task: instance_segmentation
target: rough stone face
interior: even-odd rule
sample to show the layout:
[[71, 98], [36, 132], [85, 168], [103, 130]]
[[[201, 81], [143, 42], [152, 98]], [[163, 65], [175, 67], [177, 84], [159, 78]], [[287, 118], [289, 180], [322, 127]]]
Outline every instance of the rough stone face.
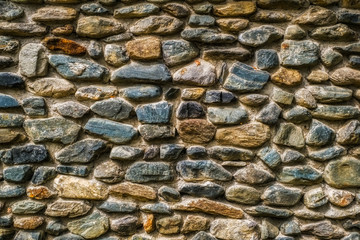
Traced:
[[156, 103], [142, 105], [137, 107], [135, 111], [137, 116], [138, 120], [143, 123], [151, 123], [149, 124], [158, 123], [168, 123], [170, 120], [172, 113], [172, 105], [165, 101], [160, 102]]
[[225, 197], [228, 201], [232, 201], [237, 203], [244, 204], [254, 205], [260, 202], [261, 201], [260, 197], [261, 193], [257, 190], [255, 188], [242, 185], [234, 185], [228, 188], [227, 188], [225, 193]]
[[312, 41], [308, 40], [298, 41], [291, 40], [287, 40], [283, 42], [282, 41], [280, 54], [281, 58], [281, 65], [288, 67], [294, 67], [307, 66], [315, 64], [318, 60], [319, 50], [319, 45]]
[[290, 188], [288, 188], [278, 184], [279, 185], [273, 185], [267, 188], [263, 193], [261, 197], [261, 198], [264, 202], [264, 204], [272, 206], [286, 206], [288, 207], [297, 204], [302, 196], [302, 194], [301, 190]]
[[245, 149], [231, 147], [215, 146], [208, 149], [208, 153], [210, 157], [216, 159], [224, 161], [234, 161], [238, 160], [247, 161], [251, 160], [254, 158], [254, 154], [252, 151]]
[[360, 138], [359, 131], [360, 130], [359, 128], [360, 122], [357, 120], [353, 120], [341, 128], [339, 130], [337, 134], [337, 142], [343, 145], [347, 145], [358, 144], [360, 141], [359, 136]]
[[357, 107], [346, 105], [318, 105], [318, 107], [311, 112], [312, 116], [319, 119], [332, 120], [343, 120], [355, 118], [359, 116], [360, 115], [360, 111]]
[[148, 124], [144, 124], [139, 127], [139, 132], [141, 136], [142, 136], [144, 140], [149, 141], [157, 140], [162, 139], [174, 138], [175, 136], [175, 128], [170, 126], [163, 126]]
[[22, 106], [24, 110], [25, 113], [30, 116], [34, 117], [43, 116], [47, 116], [46, 103], [43, 97], [30, 97], [28, 98], [23, 99]]
[[15, 108], [20, 106], [19, 102], [13, 97], [9, 95], [5, 94], [0, 94], [0, 109], [2, 109]]
[[176, 17], [178, 17], [180, 18], [188, 16], [190, 13], [189, 8], [184, 5], [177, 3], [167, 3], [161, 7], [163, 11], [168, 13]]
[[242, 108], [238, 107], [237, 108], [229, 107], [215, 108], [217, 107], [209, 107], [208, 110], [208, 120], [214, 124], [223, 124], [227, 125], [238, 124], [246, 121], [248, 117], [247, 111]]
[[104, 55], [105, 61], [110, 65], [117, 67], [121, 66], [125, 64], [129, 61], [129, 57], [124, 47], [118, 46], [114, 44], [108, 44], [105, 46]]
[[86, 239], [90, 239], [98, 237], [104, 234], [109, 228], [109, 220], [107, 216], [98, 212], [95, 212], [90, 215], [86, 217], [76, 220], [72, 221], [67, 224], [68, 229], [73, 233], [81, 236], [85, 238]]
[[134, 23], [135, 24], [130, 27], [130, 32], [131, 32], [136, 35], [152, 34], [163, 35], [168, 35], [176, 33], [180, 31], [183, 26], [183, 22], [180, 20], [176, 18], [163, 15], [165, 16], [152, 16], [142, 19], [141, 19]]
[[166, 65], [171, 66], [179, 65], [183, 63], [186, 63], [190, 61], [198, 55], [199, 51], [197, 47], [191, 43], [187, 41], [181, 40], [168, 40], [162, 42], [162, 47], [163, 57], [166, 64]]
[[[345, 157], [340, 160], [332, 161], [327, 165], [324, 171], [324, 179], [329, 185], [337, 188], [356, 187], [360, 184], [358, 182], [359, 176], [358, 172], [359, 164], [359, 160], [351, 157]], [[340, 174], [344, 171], [348, 172], [346, 173], [348, 174]]]
[[[18, 75], [13, 73], [7, 72], [4, 72], [0, 73], [0, 87], [5, 88], [22, 88], [25, 86], [24, 82], [25, 83], [21, 76]], [[0, 64], [1, 67], [1, 63]], [[0, 61], [1, 62], [1, 59]]]
[[308, 145], [317, 146], [323, 146], [330, 143], [334, 138], [334, 131], [330, 128], [321, 122], [316, 120], [313, 120], [308, 134], [306, 138], [306, 142]]
[[75, 93], [76, 89], [75, 85], [68, 81], [64, 79], [58, 78], [42, 78], [29, 83], [28, 84], [29, 89], [32, 91], [37, 95], [45, 97], [51, 97], [58, 98], [65, 97], [71, 95]]
[[156, 192], [155, 191], [152, 187], [144, 185], [127, 182], [126, 182], [121, 183], [116, 185], [112, 185], [109, 190], [110, 194], [110, 195], [121, 196], [130, 196], [136, 199], [143, 200], [141, 201], [151, 200], [155, 200], [157, 196]]
[[66, 217], [73, 218], [87, 214], [90, 209], [91, 209], [91, 205], [87, 204], [86, 202], [80, 201], [66, 201], [58, 200], [48, 205], [46, 211], [45, 210], [45, 215], [53, 217]]
[[311, 166], [296, 166], [292, 167], [284, 167], [278, 176], [280, 182], [288, 184], [299, 185], [312, 185], [312, 184], [320, 182], [322, 179], [322, 174]]
[[82, 87], [77, 90], [75, 94], [76, 99], [80, 101], [91, 100], [101, 100], [114, 97], [118, 94], [117, 88], [112, 86], [106, 87], [108, 86], [89, 85], [91, 86]]
[[145, 162], [139, 162], [130, 166], [126, 172], [125, 179], [131, 182], [139, 183], [154, 182], [166, 181], [170, 181], [174, 178], [173, 171], [168, 164], [167, 164], [160, 162], [153, 162], [149, 163]]
[[337, 20], [336, 14], [332, 11], [322, 7], [316, 6], [311, 6], [310, 8], [298, 17], [293, 21], [294, 23], [302, 25], [306, 25], [323, 26], [336, 24]]
[[39, 9], [31, 16], [33, 21], [44, 23], [59, 22], [71, 22], [75, 20], [77, 16], [77, 12], [74, 8], [56, 6], [56, 7], [52, 6], [50, 7], [44, 7]]
[[257, 223], [253, 221], [249, 220], [233, 220], [221, 219], [217, 219], [211, 223], [210, 232], [216, 237], [220, 239], [259, 239], [259, 234], [257, 228]]
[[110, 98], [112, 99], [108, 99], [94, 103], [90, 108], [93, 112], [103, 117], [105, 117], [112, 120], [118, 121], [122, 120], [127, 119], [130, 117], [134, 110], [132, 106], [132, 105], [120, 98]]
[[243, 183], [247, 183], [253, 185], [267, 183], [272, 181], [276, 178], [270, 173], [262, 167], [253, 164], [249, 164], [245, 167], [240, 169], [236, 172], [235, 171], [234, 177], [237, 182]]
[[237, 38], [230, 34], [219, 33], [219, 32], [213, 29], [203, 28], [187, 28], [181, 32], [181, 37], [186, 40], [191, 41], [210, 44], [229, 43], [235, 42]]
[[8, 20], [6, 21], [13, 20], [19, 18], [23, 15], [24, 11], [21, 7], [10, 2], [1, 2], [0, 5], [0, 20]]
[[140, 4], [139, 4], [123, 7], [115, 10], [114, 13], [114, 17], [117, 18], [134, 18], [145, 17], [156, 13], [159, 12], [159, 7], [156, 6], [156, 5], [149, 3], [142, 3]]
[[86, 37], [97, 38], [101, 38], [121, 33], [125, 31], [125, 30], [122, 24], [118, 21], [107, 18], [95, 16], [91, 16], [87, 17], [83, 17], [78, 20], [77, 25], [76, 32], [79, 36]]
[[348, 25], [342, 24], [339, 24], [328, 27], [320, 27], [315, 29], [310, 32], [310, 35], [313, 39], [327, 41], [325, 40], [336, 41], [347, 41], [356, 40], [357, 38], [357, 33], [347, 26]]
[[304, 147], [305, 146], [305, 142], [301, 128], [291, 123], [282, 123], [277, 131], [276, 135], [274, 136], [273, 141], [274, 143], [291, 147], [300, 148]]
[[123, 179], [124, 175], [124, 171], [115, 163], [111, 161], [105, 161], [97, 166], [94, 170], [94, 177], [98, 180], [107, 183], [115, 183], [119, 182]]
[[266, 9], [296, 9], [305, 8], [309, 6], [309, 1], [307, 0], [258, 0], [257, 3], [259, 7]]
[[48, 68], [48, 62], [46, 54], [46, 48], [42, 45], [40, 44], [30, 43], [22, 47], [22, 48], [19, 54], [19, 63], [20, 73], [25, 76], [28, 77], [35, 77], [44, 76], [47, 74]]
[[217, 184], [210, 182], [206, 182], [202, 184], [192, 183], [184, 183], [179, 185], [178, 189], [180, 193], [187, 194], [196, 197], [204, 197], [214, 199], [224, 195], [224, 191], [223, 187]]
[[322, 188], [320, 187], [316, 188], [315, 188], [308, 191], [304, 194], [304, 200], [303, 198], [304, 203], [307, 208], [316, 208], [320, 207], [324, 205], [328, 202], [328, 199], [325, 194]]
[[25, 37], [38, 36], [42, 36], [46, 34], [47, 32], [47, 28], [43, 26], [33, 23], [15, 23], [1, 22], [0, 25], [0, 34], [8, 35], [13, 36]]
[[56, 109], [58, 113], [62, 116], [67, 117], [77, 118], [81, 118], [86, 114], [88, 113], [90, 109], [86, 106], [73, 101], [66, 101], [68, 102], [61, 103], [56, 105]]
[[244, 45], [250, 46], [253, 47], [257, 47], [277, 40], [281, 38], [282, 38], [283, 34], [284, 34], [282, 30], [278, 28], [274, 27], [270, 25], [265, 25], [255, 28], [253, 28], [244, 32], [239, 35], [239, 41]]
[[213, 139], [216, 132], [216, 127], [210, 123], [205, 120], [199, 119], [190, 119], [188, 120], [184, 120], [179, 123], [176, 128], [179, 134], [181, 139], [185, 142], [194, 143], [205, 143], [209, 142]]
[[147, 37], [143, 38], [130, 41], [126, 43], [126, 48], [130, 58], [137, 60], [152, 60], [157, 59], [161, 57], [161, 43], [159, 39], [160, 38], [152, 37]]
[[294, 69], [290, 69], [281, 67], [279, 70], [274, 73], [271, 77], [271, 81], [277, 84], [285, 86], [294, 86], [298, 85], [302, 83], [302, 76], [300, 72]]

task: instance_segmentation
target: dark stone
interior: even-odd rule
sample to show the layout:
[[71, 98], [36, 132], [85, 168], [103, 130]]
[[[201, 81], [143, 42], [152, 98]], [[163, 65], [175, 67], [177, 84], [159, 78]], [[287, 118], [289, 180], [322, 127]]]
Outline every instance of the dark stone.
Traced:
[[105, 212], [110, 213], [133, 213], [137, 211], [138, 209], [137, 204], [129, 202], [111, 201], [108, 201], [104, 202], [100, 205], [97, 208]]
[[326, 145], [333, 141], [334, 137], [335, 137], [334, 132], [334, 130], [333, 130], [321, 122], [314, 119], [311, 124], [309, 131], [306, 138], [306, 144], [313, 146], [317, 146], [317, 147]]
[[275, 27], [271, 25], [261, 25], [263, 26], [253, 28], [248, 30], [244, 32], [239, 35], [239, 40], [241, 44], [253, 47], [257, 47], [277, 40], [283, 37], [284, 32], [279, 28]]
[[264, 204], [274, 206], [287, 206], [287, 207], [296, 205], [300, 200], [302, 196], [302, 194], [301, 190], [291, 188], [287, 188], [281, 185], [276, 184], [271, 186], [266, 189], [265, 190], [262, 195], [261, 198], [264, 202]]
[[10, 150], [6, 151], [4, 155], [2, 155], [0, 151], [0, 153], [1, 161], [6, 164], [9, 165], [13, 165], [33, 163], [39, 163], [48, 160], [48, 154], [47, 150], [44, 145], [33, 145], [29, 144], [31, 145], [19, 146], [21, 147], [15, 147]]
[[307, 121], [312, 119], [312, 116], [309, 110], [305, 108], [300, 106], [296, 106], [296, 107], [290, 109], [284, 112], [282, 115], [285, 120], [295, 123], [299, 123]]
[[71, 166], [59, 165], [56, 167], [56, 171], [60, 174], [76, 176], [85, 177], [89, 175], [90, 171], [90, 169], [86, 166]]
[[141, 123], [168, 123], [170, 120], [172, 113], [172, 105], [165, 101], [161, 101], [161, 102], [146, 104], [138, 106], [135, 111], [138, 119]]
[[41, 231], [25, 231], [21, 230], [20, 229], [14, 238], [14, 240], [43, 240], [44, 236], [43, 232]]
[[89, 15], [100, 15], [104, 14], [109, 13], [109, 10], [105, 8], [101, 5], [97, 3], [89, 3], [87, 4], [83, 4], [80, 8], [80, 9], [84, 14]]
[[255, 55], [256, 59], [256, 64], [259, 69], [265, 70], [273, 68], [278, 66], [279, 64], [279, 59], [277, 53], [277, 51], [270, 49], [261, 49], [255, 52], [257, 53]]
[[[0, 87], [5, 88], [24, 88], [25, 84], [25, 83], [21, 76], [18, 75], [13, 73], [7, 72], [1, 72], [0, 75]], [[0, 40], [0, 46], [1, 44], [1, 38]]]
[[167, 186], [162, 186], [159, 190], [158, 192], [159, 196], [163, 198], [167, 201], [173, 202], [175, 201], [179, 201], [181, 197], [180, 193], [175, 189]]
[[124, 120], [130, 118], [133, 113], [134, 110], [132, 105], [124, 100], [120, 98], [111, 98], [105, 100], [99, 101], [93, 104], [90, 108], [92, 111], [100, 116], [113, 120], [117, 121]]
[[276, 124], [280, 115], [280, 114], [282, 111], [282, 109], [276, 103], [272, 102], [267, 105], [263, 107], [257, 115], [256, 118], [256, 120], [265, 124], [272, 125]]
[[232, 147], [220, 146], [215, 146], [208, 149], [208, 153], [210, 157], [218, 160], [227, 161], [239, 161], [237, 160], [244, 161], [249, 161], [253, 159], [255, 154], [251, 151], [246, 149]]
[[141, 211], [148, 213], [161, 214], [168, 215], [172, 215], [173, 212], [168, 204], [160, 202], [159, 203], [151, 204], [147, 204], [141, 207]]
[[147, 147], [144, 153], [143, 159], [146, 160], [150, 160], [156, 158], [159, 154], [160, 153], [160, 149], [159, 147], [155, 145], [150, 145], [152, 146]]
[[202, 118], [205, 114], [205, 113], [202, 106], [198, 102], [192, 101], [188, 101], [190, 102], [181, 102], [178, 108], [177, 109], [176, 116], [178, 119], [197, 118]]
[[223, 187], [215, 183], [210, 182], [207, 182], [203, 183], [184, 183], [179, 185], [178, 189], [180, 193], [187, 194], [196, 197], [204, 197], [214, 199], [224, 195], [225, 191]]
[[265, 147], [261, 149], [260, 149], [257, 155], [267, 166], [271, 168], [275, 168], [279, 166], [281, 163], [281, 157], [277, 150], [270, 147]]
[[180, 89], [178, 88], [174, 88], [172, 87], [170, 88], [166, 91], [164, 95], [166, 100], [172, 100], [178, 97], [180, 92]]
[[19, 18], [24, 14], [24, 10], [19, 6], [11, 2], [3, 1], [4, 2], [0, 2], [0, 20], [8, 20], [6, 21], [13, 20]]
[[191, 15], [189, 18], [188, 22], [189, 26], [196, 27], [202, 27], [213, 26], [215, 23], [215, 18], [209, 15]]
[[169, 181], [173, 180], [174, 176], [174, 174], [171, 168], [168, 164], [160, 162], [136, 162], [130, 166], [126, 172], [125, 179], [131, 182], [139, 183], [156, 182], [165, 181]]
[[13, 217], [10, 215], [4, 215], [6, 216], [1, 216], [0, 219], [0, 227], [11, 227], [13, 224]]
[[315, 64], [318, 60], [319, 50], [319, 45], [312, 41], [308, 40], [298, 41], [291, 40], [287, 40], [283, 42], [282, 41], [280, 54], [281, 58], [281, 65], [291, 67], [296, 67], [307, 66]]
[[46, 103], [44, 98], [40, 97], [31, 97], [23, 99], [22, 103], [22, 107], [23, 107], [25, 113], [30, 116], [46, 116], [47, 114]]
[[230, 103], [236, 100], [236, 96], [233, 93], [225, 91], [217, 90], [209, 90], [207, 91], [206, 92], [205, 97], [203, 101], [203, 102], [208, 104], [215, 103], [224, 103], [222, 104]]
[[360, 122], [357, 120], [351, 120], [350, 122], [346, 124], [338, 130], [337, 137], [337, 142], [343, 145], [356, 145], [360, 143]]
[[186, 40], [210, 44], [222, 44], [231, 43], [236, 41], [236, 39], [233, 35], [220, 33], [217, 30], [205, 28], [190, 28], [183, 30], [181, 33], [181, 37]]
[[194, 159], [201, 159], [206, 157], [207, 156], [207, 152], [205, 147], [201, 146], [191, 146], [186, 149], [186, 150], [187, 155], [191, 158]]
[[31, 182], [36, 185], [40, 185], [43, 184], [56, 177], [57, 174], [55, 169], [54, 167], [40, 166], [34, 171], [34, 172]]
[[289, 149], [288, 149], [283, 153], [282, 162], [284, 163], [288, 163], [292, 164], [293, 163], [297, 163], [302, 161], [305, 160], [305, 156], [302, 154], [300, 152]]
[[60, 222], [62, 221], [57, 220], [55, 221], [50, 221], [47, 223], [45, 231], [50, 234], [52, 235], [56, 235], [57, 236], [62, 233], [66, 231], [67, 229], [67, 227]]
[[350, 56], [349, 63], [350, 66], [354, 68], [358, 68], [356, 69], [360, 68], [360, 57], [358, 56]]
[[18, 101], [16, 99], [9, 95], [4, 94], [0, 94], [0, 109], [4, 109], [11, 108], [20, 107], [20, 105]]
[[179, 158], [180, 154], [184, 151], [185, 147], [183, 145], [175, 144], [162, 144], [160, 147], [160, 159], [165, 160], [175, 160]]
[[270, 217], [277, 218], [288, 218], [292, 216], [293, 214], [293, 212], [289, 210], [285, 209], [272, 208], [267, 206], [263, 206], [259, 205], [260, 206], [257, 206], [245, 209], [245, 212], [252, 216]]
[[163, 11], [172, 15], [179, 18], [185, 17], [189, 15], [190, 13], [189, 9], [184, 5], [177, 3], [168, 3], [164, 5], [163, 4], [162, 9]]
[[144, 85], [137, 85], [129, 87], [122, 89], [122, 96], [130, 100], [135, 101], [145, 101], [155, 99], [161, 96], [162, 92], [162, 91], [161, 87], [153, 85], [148, 85], [142, 84]]
[[140, 134], [143, 138], [144, 140], [149, 141], [164, 139], [173, 138], [175, 137], [175, 127], [167, 125], [162, 125], [146, 124], [142, 124], [144, 125], [140, 125], [139, 130]]
[[136, 231], [139, 226], [138, 218], [137, 218], [133, 216], [126, 216], [124, 217], [112, 220], [111, 223], [111, 230], [117, 233], [121, 236], [127, 236], [132, 235], [137, 232]]

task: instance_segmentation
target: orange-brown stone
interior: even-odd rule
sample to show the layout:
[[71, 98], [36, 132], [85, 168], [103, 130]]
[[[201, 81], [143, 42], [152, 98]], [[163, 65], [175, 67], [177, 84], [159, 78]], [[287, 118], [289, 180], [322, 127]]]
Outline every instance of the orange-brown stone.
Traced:
[[207, 121], [202, 119], [190, 119], [179, 122], [177, 126], [177, 130], [179, 134], [181, 139], [185, 142], [192, 143], [205, 143], [210, 142], [213, 138], [216, 132], [216, 127]]
[[288, 86], [295, 86], [301, 84], [302, 80], [302, 76], [300, 72], [298, 70], [285, 68], [281, 67], [280, 69], [271, 76], [271, 81], [277, 84]]
[[155, 191], [152, 187], [128, 182], [118, 184], [110, 186], [110, 195], [117, 196], [129, 196], [142, 201], [153, 200], [155, 200], [157, 196]]
[[35, 229], [42, 225], [44, 223], [44, 219], [43, 217], [35, 216], [30, 216], [32, 217], [27, 217], [15, 218], [13, 223], [14, 227], [22, 229], [30, 230]]
[[78, 55], [85, 54], [87, 49], [76, 42], [75, 41], [59, 37], [46, 37], [42, 42], [48, 49], [53, 50], [57, 50], [61, 51], [66, 54], [71, 55]]
[[42, 199], [47, 199], [55, 196], [56, 194], [56, 193], [52, 191], [48, 188], [44, 186], [36, 186], [31, 187], [28, 187], [27, 190], [27, 195], [28, 197], [41, 200]]
[[143, 217], [143, 226], [146, 233], [150, 233], [154, 231], [155, 229], [155, 218], [153, 214], [144, 214]]

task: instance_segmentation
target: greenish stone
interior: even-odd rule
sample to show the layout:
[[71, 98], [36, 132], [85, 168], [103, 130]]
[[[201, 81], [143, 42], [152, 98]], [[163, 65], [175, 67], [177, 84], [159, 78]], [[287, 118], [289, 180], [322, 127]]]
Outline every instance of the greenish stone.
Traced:
[[360, 187], [360, 162], [358, 159], [351, 157], [343, 157], [341, 160], [331, 161], [326, 167], [324, 171], [324, 179], [326, 183], [333, 187], [339, 188], [356, 187]]
[[174, 179], [174, 174], [169, 164], [164, 163], [160, 162], [136, 162], [130, 166], [126, 172], [125, 179], [128, 181], [137, 183], [158, 182], [166, 181], [170, 181]]
[[67, 226], [71, 233], [79, 235], [87, 239], [97, 238], [107, 232], [109, 228], [109, 220], [107, 216], [99, 212], [95, 212], [88, 216], [68, 223]]
[[1, 128], [10, 127], [21, 127], [23, 124], [25, 120], [25, 119], [24, 115], [8, 113], [0, 113], [0, 126]]
[[316, 118], [328, 120], [333, 120], [333, 121], [350, 119], [359, 117], [360, 115], [360, 111], [358, 107], [346, 105], [317, 105], [319, 106], [315, 109], [311, 111], [312, 116]]
[[34, 214], [40, 211], [45, 208], [46, 204], [41, 202], [30, 200], [26, 200], [22, 201], [19, 201], [14, 203], [11, 207], [12, 213], [17, 214]]
[[271, 208], [271, 207], [259, 205], [254, 207], [248, 208], [245, 209], [245, 212], [252, 216], [270, 217], [277, 218], [288, 218], [292, 216], [293, 214], [293, 212], [289, 210], [285, 209]]

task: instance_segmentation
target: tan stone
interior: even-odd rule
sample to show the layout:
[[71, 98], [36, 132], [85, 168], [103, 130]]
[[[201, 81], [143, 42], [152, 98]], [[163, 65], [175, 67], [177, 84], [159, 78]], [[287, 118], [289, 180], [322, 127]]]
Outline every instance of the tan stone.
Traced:
[[76, 89], [75, 85], [68, 81], [64, 79], [60, 78], [41, 78], [43, 79], [38, 79], [32, 82], [28, 82], [28, 86], [30, 91], [32, 91], [37, 95], [46, 97], [50, 97], [59, 98], [71, 95], [75, 93]]
[[256, 10], [256, 6], [255, 2], [249, 1], [240, 1], [242, 2], [237, 2], [229, 3], [222, 5], [215, 5], [213, 11], [214, 15], [221, 17], [232, 17], [247, 16], [255, 12]]
[[22, 134], [21, 132], [15, 131], [8, 129], [0, 129], [0, 144], [4, 143], [21, 142], [25, 141], [27, 139], [26, 135]]
[[244, 29], [248, 26], [249, 22], [249, 20], [245, 19], [233, 18], [229, 18], [231, 19], [218, 19], [216, 20], [216, 24], [218, 25], [221, 30], [233, 32], [238, 32]]
[[338, 85], [349, 85], [353, 84], [358, 85], [360, 84], [360, 71], [348, 67], [344, 67], [342, 68], [336, 69], [335, 71], [330, 74], [330, 80], [333, 84]]
[[259, 147], [270, 139], [270, 130], [268, 126], [261, 123], [250, 123], [241, 126], [218, 129], [215, 138], [219, 143], [233, 145], [243, 147]]
[[360, 1], [358, 0], [341, 0], [340, 3], [340, 7], [349, 8], [356, 9], [360, 9]]
[[156, 226], [158, 231], [162, 234], [168, 235], [169, 234], [176, 234], [180, 232], [180, 227], [182, 220], [181, 216], [179, 215], [173, 215], [175, 216], [162, 218], [156, 221]]
[[92, 85], [88, 86], [82, 87], [77, 90], [75, 94], [76, 99], [80, 101], [93, 100], [101, 100], [116, 97], [118, 93], [117, 88], [113, 86], [103, 86]]
[[74, 27], [70, 24], [66, 24], [66, 25], [54, 28], [51, 32], [56, 36], [69, 35], [74, 31]]
[[280, 69], [271, 76], [271, 81], [277, 84], [288, 86], [295, 86], [301, 84], [302, 80], [302, 76], [300, 72], [298, 70], [285, 68], [281, 67]]
[[197, 212], [201, 212], [210, 214], [214, 215], [218, 215], [232, 218], [236, 218], [239, 219], [243, 217], [243, 212], [240, 208], [236, 208], [230, 205], [219, 202], [214, 201], [203, 198], [199, 198], [197, 199], [190, 199], [180, 203], [176, 204], [171, 208], [174, 210], [182, 211]]
[[316, 83], [321, 83], [326, 81], [329, 80], [329, 75], [325, 72], [321, 70], [315, 70], [311, 72], [306, 78], [309, 82]]
[[30, 230], [35, 229], [39, 227], [44, 223], [44, 219], [43, 217], [35, 216], [30, 216], [32, 217], [27, 217], [15, 218], [13, 224], [15, 228], [25, 229], [26, 230]]
[[56, 196], [56, 194], [55, 192], [50, 190], [48, 187], [44, 186], [32, 186], [27, 188], [27, 195], [28, 197], [40, 200], [45, 199], [51, 198], [55, 196]]
[[114, 196], [128, 196], [144, 201], [150, 200], [154, 200], [157, 198], [156, 191], [151, 187], [139, 184], [132, 183], [128, 182], [124, 182], [119, 184], [113, 185], [110, 188], [110, 194]]
[[197, 100], [202, 97], [205, 92], [205, 89], [203, 88], [185, 88], [187, 89], [183, 89], [181, 96], [182, 99], [185, 100]]
[[88, 17], [83, 17], [78, 20], [76, 32], [78, 35], [83, 37], [100, 38], [105, 37], [121, 33], [125, 31], [124, 27], [122, 25], [119, 21], [113, 19], [95, 16], [90, 16]]
[[317, 106], [316, 100], [310, 92], [309, 90], [305, 89], [299, 89], [295, 94], [295, 99], [297, 104], [304, 107], [311, 109], [316, 108]]
[[147, 38], [143, 38], [130, 41], [126, 43], [126, 48], [130, 58], [138, 60], [152, 60], [157, 59], [161, 57], [161, 42], [159, 38], [153, 37], [145, 37]]
[[352, 203], [355, 197], [355, 196], [352, 192], [344, 190], [329, 188], [331, 187], [327, 187], [326, 190], [326, 195], [328, 196], [328, 200], [333, 204], [336, 206], [343, 207], [345, 207]]
[[91, 205], [82, 201], [66, 201], [58, 200], [54, 202], [50, 204], [49, 203], [45, 212], [45, 215], [53, 217], [67, 217], [72, 218], [84, 215], [89, 212], [90, 208], [91, 210]]
[[56, 177], [54, 181], [54, 187], [58, 190], [59, 196], [66, 198], [82, 199], [97, 200], [105, 200], [108, 196], [108, 192], [107, 185], [101, 183], [94, 180], [89, 180], [82, 178], [70, 176], [63, 176], [59, 175], [61, 176]]
[[317, 6], [310, 6], [310, 8], [304, 12], [294, 20], [294, 23], [297, 24], [312, 25], [319, 26], [332, 25], [337, 23], [337, 18], [335, 12], [325, 8]]
[[44, 7], [37, 10], [35, 14], [32, 15], [32, 20], [36, 21], [37, 22], [44, 22], [42, 23], [49, 22], [67, 22], [75, 20], [77, 16], [77, 12], [75, 9], [67, 7], [54, 6], [50, 6], [48, 7]]
[[186, 233], [198, 231], [203, 231], [207, 229], [208, 228], [208, 224], [209, 222], [207, 218], [201, 216], [195, 215], [188, 215], [185, 220], [181, 231], [182, 233]]
[[47, 28], [38, 24], [34, 23], [20, 23], [10, 22], [12, 23], [6, 22], [0, 22], [0, 34], [4, 35], [15, 36], [24, 37], [37, 36], [41, 36], [46, 34], [47, 32]]
[[189, 120], [180, 121], [177, 126], [177, 130], [179, 134], [181, 139], [185, 142], [192, 143], [205, 143], [210, 142], [213, 138], [216, 132], [216, 127], [210, 123], [206, 120], [200, 119], [187, 119]]

